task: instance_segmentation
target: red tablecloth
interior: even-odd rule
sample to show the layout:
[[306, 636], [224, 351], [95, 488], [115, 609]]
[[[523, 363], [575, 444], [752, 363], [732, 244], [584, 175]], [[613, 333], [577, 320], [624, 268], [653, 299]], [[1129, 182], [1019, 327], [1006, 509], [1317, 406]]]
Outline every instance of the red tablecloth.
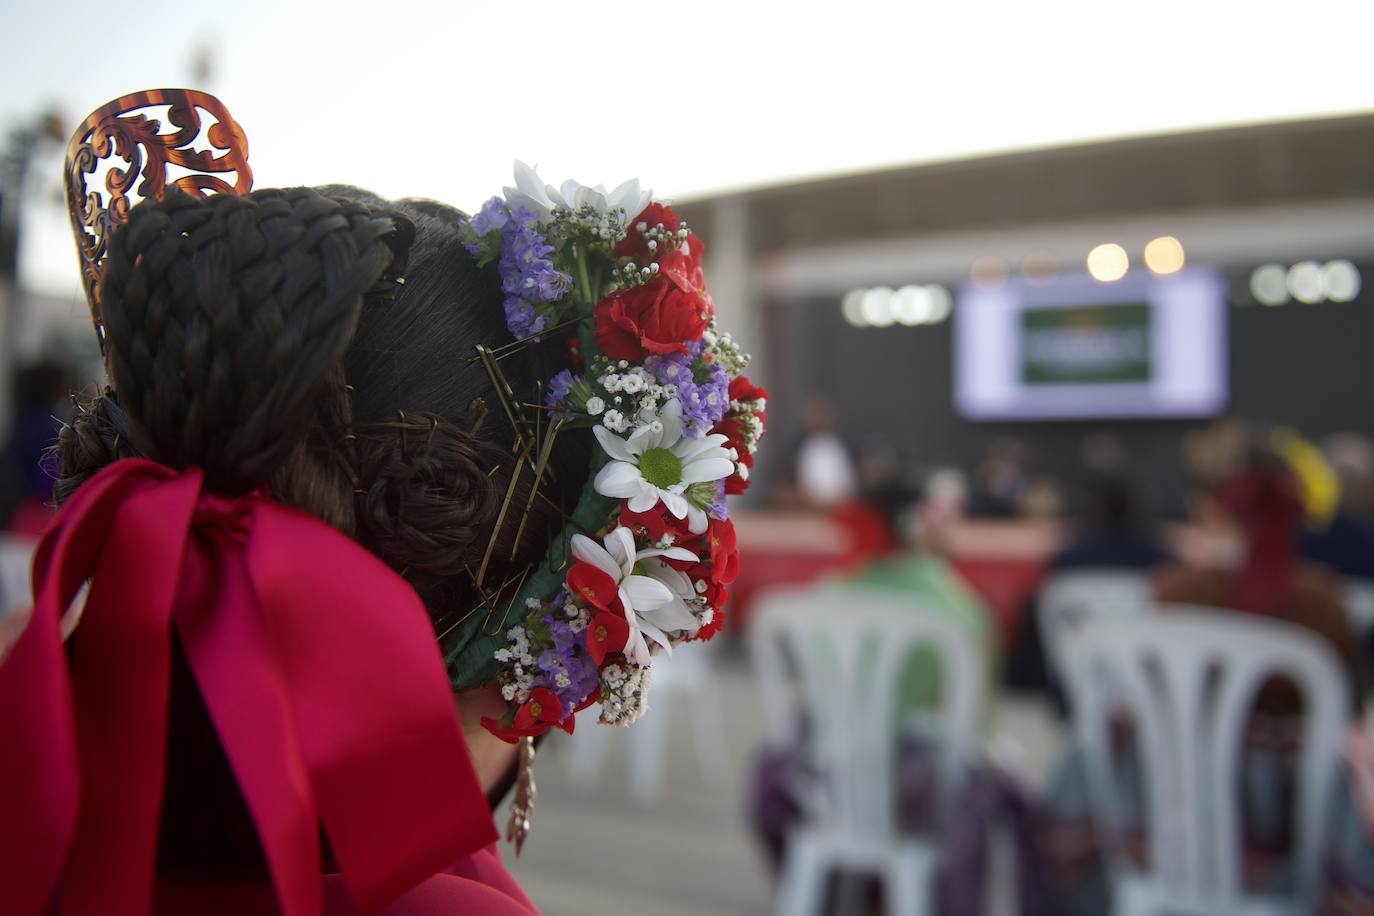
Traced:
[[[819, 516], [775, 516], [753, 515], [735, 518], [742, 558], [740, 576], [732, 588], [726, 628], [742, 634], [758, 592], [771, 587], [805, 583], [854, 568], [858, 559], [848, 548], [842, 533], [830, 520]], [[955, 569], [986, 604], [994, 618], [1003, 645], [1008, 645], [1016, 632], [1021, 611], [1042, 580], [1046, 562], [1060, 540], [1059, 526], [996, 522], [962, 522], [950, 535], [950, 559]]]

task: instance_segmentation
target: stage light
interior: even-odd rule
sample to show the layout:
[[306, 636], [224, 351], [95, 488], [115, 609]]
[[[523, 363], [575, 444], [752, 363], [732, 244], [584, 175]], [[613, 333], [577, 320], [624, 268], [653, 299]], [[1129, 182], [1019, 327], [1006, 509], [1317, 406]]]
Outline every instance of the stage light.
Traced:
[[1316, 304], [1326, 298], [1326, 281], [1321, 267], [1315, 261], [1303, 261], [1295, 264], [1288, 271], [1286, 281], [1287, 289], [1294, 299], [1304, 304]]
[[841, 311], [846, 322], [852, 326], [858, 328], [866, 327], [868, 323], [863, 314], [862, 306], [865, 290], [861, 288], [853, 290], [846, 294], [842, 301]]
[[1129, 258], [1124, 248], [1114, 243], [1105, 243], [1092, 248], [1086, 259], [1087, 270], [1092, 277], [1101, 282], [1112, 282], [1118, 280], [1125, 275], [1129, 267]]
[[1286, 272], [1283, 266], [1278, 264], [1265, 264], [1253, 271], [1250, 280], [1250, 291], [1257, 302], [1267, 306], [1278, 306], [1288, 301], [1289, 296], [1286, 279]]
[[874, 327], [887, 327], [893, 324], [895, 319], [892, 308], [893, 290], [887, 287], [876, 287], [866, 291], [863, 295], [861, 301], [861, 313], [868, 324]]
[[910, 285], [898, 289], [891, 299], [891, 310], [897, 322], [907, 326], [915, 326], [928, 322], [932, 311], [932, 297], [927, 287]]
[[1183, 247], [1177, 238], [1170, 236], [1162, 236], [1152, 240], [1145, 246], [1143, 254], [1146, 266], [1156, 275], [1168, 275], [1177, 272], [1184, 266], [1185, 258]]
[[1341, 259], [1327, 262], [1322, 268], [1324, 282], [1327, 298], [1334, 302], [1350, 302], [1358, 296], [1362, 285], [1361, 275], [1357, 267], [1348, 260]]
[[927, 318], [927, 324], [937, 324], [945, 320], [952, 312], [952, 301], [950, 293], [941, 285], [931, 285], [927, 288], [931, 297], [931, 309]]

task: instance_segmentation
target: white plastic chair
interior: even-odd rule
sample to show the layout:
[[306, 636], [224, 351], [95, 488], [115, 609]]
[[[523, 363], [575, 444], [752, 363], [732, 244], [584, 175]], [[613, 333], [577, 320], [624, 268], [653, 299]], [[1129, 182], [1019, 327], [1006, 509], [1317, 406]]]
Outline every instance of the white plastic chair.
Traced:
[[573, 787], [587, 793], [599, 783], [608, 746], [622, 733], [626, 744], [629, 794], [640, 804], [652, 804], [661, 794], [664, 775], [664, 754], [671, 729], [670, 715], [687, 715], [692, 729], [692, 744], [703, 781], [716, 786], [722, 785], [729, 766], [722, 701], [715, 674], [715, 645], [709, 644], [683, 646], [671, 656], [660, 654], [654, 657], [647, 708], [643, 716], [624, 730], [595, 725], [599, 707], [583, 713], [584, 723], [567, 742], [569, 780]]
[[[1066, 652], [1076, 734], [1085, 760], [1094, 816], [1101, 836], [1121, 824], [1111, 747], [1110, 716], [1123, 708], [1132, 717], [1142, 765], [1147, 816], [1148, 862], [1144, 870], [1109, 856], [1115, 913], [1121, 916], [1158, 916], [1169, 913], [1235, 916], [1316, 913], [1324, 823], [1338, 768], [1339, 745], [1349, 707], [1347, 688], [1334, 654], [1315, 634], [1294, 625], [1214, 609], [1187, 607], [1166, 614], [1085, 624], [1072, 638]], [[1240, 779], [1245, 728], [1262, 684], [1279, 674], [1295, 683], [1304, 697], [1302, 744], [1296, 766], [1294, 871], [1297, 891], [1288, 899], [1247, 894], [1242, 884]]]
[[1358, 638], [1365, 643], [1374, 629], [1374, 583], [1353, 580], [1346, 583], [1346, 601], [1349, 618]]
[[31, 564], [36, 541], [0, 533], [0, 659], [4, 658], [9, 648], [22, 632], [27, 622], [31, 606]]
[[1152, 609], [1148, 578], [1138, 571], [1102, 567], [1074, 569], [1056, 573], [1047, 580], [1040, 593], [1038, 622], [1043, 646], [1053, 674], [1062, 682], [1064, 678], [1064, 645], [1076, 630], [1087, 621], [1102, 618], [1121, 620], [1135, 617]]
[[962, 773], [976, 745], [976, 724], [983, 681], [981, 656], [970, 638], [947, 620], [919, 609], [899, 597], [832, 587], [776, 590], [762, 596], [749, 634], [770, 740], [782, 746], [798, 741], [796, 728], [806, 714], [808, 762], [817, 777], [800, 795], [805, 823], [789, 835], [776, 912], [788, 916], [816, 913], [822, 905], [831, 869], [877, 874], [885, 883], [890, 912], [906, 915], [928, 912], [938, 849], [932, 839], [903, 836], [898, 828], [895, 782], [897, 683], [913, 649], [931, 647], [940, 660], [940, 704], [928, 721], [934, 740], [936, 825], [946, 822]]

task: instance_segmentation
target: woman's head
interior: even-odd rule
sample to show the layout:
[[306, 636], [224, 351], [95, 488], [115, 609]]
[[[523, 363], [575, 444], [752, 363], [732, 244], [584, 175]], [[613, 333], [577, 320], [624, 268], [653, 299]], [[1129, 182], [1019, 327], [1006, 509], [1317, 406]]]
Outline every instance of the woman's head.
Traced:
[[[205, 469], [207, 488], [232, 495], [267, 486], [276, 498], [324, 519], [375, 552], [417, 589], [438, 626], [461, 619], [479, 600], [470, 578], [486, 551], [514, 463], [512, 431], [473, 347], [508, 342], [495, 270], [479, 268], [458, 239], [459, 211], [431, 202], [389, 202], [356, 188], [328, 187], [197, 198], [178, 193], [133, 208], [128, 225], [114, 232], [100, 304], [115, 400], [103, 397], [64, 432], [61, 500], [104, 464], [136, 453], [174, 467], [197, 466]], [[517, 546], [518, 512], [497, 533], [487, 582], [501, 583], [512, 573], [537, 562], [583, 483], [585, 446], [566, 436], [554, 458], [552, 482], [536, 500]], [[519, 396], [533, 395], [534, 380], [552, 375], [561, 356], [553, 343], [511, 354], [500, 365]], [[520, 507], [527, 503], [531, 475], [525, 474], [514, 493]]]

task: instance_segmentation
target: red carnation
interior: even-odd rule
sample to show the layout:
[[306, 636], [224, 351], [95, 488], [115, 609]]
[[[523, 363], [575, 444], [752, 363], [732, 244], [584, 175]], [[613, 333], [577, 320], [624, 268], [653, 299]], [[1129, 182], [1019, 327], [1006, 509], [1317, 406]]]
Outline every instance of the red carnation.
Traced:
[[[766, 390], [760, 386], [754, 385], [746, 376], [741, 374], [732, 379], [729, 388], [729, 396], [732, 401], [744, 401], [767, 400], [769, 396]], [[757, 415], [761, 421], [765, 420], [765, 413], [761, 410]]]
[[680, 220], [669, 206], [656, 202], [651, 202], [640, 214], [630, 221], [626, 236], [617, 245], [614, 250], [615, 256], [632, 258], [642, 264], [651, 260], [645, 237], [636, 228], [641, 222], [652, 228], [661, 223], [668, 232], [676, 233], [680, 226]]
[[[712, 620], [708, 623], [702, 626], [691, 639], [702, 642], [708, 641], [723, 629], [725, 618], [724, 611], [720, 609], [724, 602], [725, 590], [723, 586], [719, 586], [719, 604], [713, 601], [708, 597], [708, 601], [715, 610]], [[712, 593], [708, 592], [708, 596]]]
[[517, 710], [512, 718], [509, 713], [501, 720], [484, 717], [479, 721], [488, 731], [505, 742], [513, 744], [523, 737], [537, 737], [556, 725], [571, 734], [575, 724], [575, 715], [564, 716], [561, 702], [555, 694], [546, 688], [538, 688], [532, 692], [529, 699]]
[[[699, 551], [698, 542], [701, 537], [690, 532], [690, 517], [676, 519], [660, 501], [656, 506], [644, 512], [638, 513], [630, 511], [626, 503], [622, 503], [622, 507], [619, 517], [619, 524], [637, 533], [642, 529], [644, 533], [642, 540], [647, 543], [658, 543], [666, 534], [672, 537], [674, 546], [685, 548], [695, 553]], [[683, 561], [669, 560], [664, 561], [678, 568], [682, 568]]]
[[[752, 469], [756, 457], [748, 451], [745, 442], [745, 433], [743, 423], [737, 416], [728, 416], [714, 426], [712, 433], [726, 436], [726, 441], [722, 447], [728, 450], [732, 449], [736, 452], [738, 463]], [[725, 481], [726, 496], [743, 494], [747, 489], [751, 481], [740, 477], [739, 473], [732, 473]]]
[[607, 655], [624, 651], [629, 635], [629, 626], [622, 615], [601, 611], [590, 622], [587, 629], [586, 643], [588, 651], [595, 663], [600, 666]]
[[562, 705], [556, 694], [546, 688], [538, 688], [531, 692], [530, 698], [517, 711], [514, 722], [516, 728], [524, 730], [540, 724], [547, 726], [559, 723], [564, 717]]
[[650, 355], [664, 355], [675, 352], [687, 353], [686, 344], [700, 338], [706, 328], [710, 308], [700, 295], [686, 291], [661, 276], [643, 285], [627, 288], [603, 300], [595, 309], [595, 336], [598, 347], [608, 358], [638, 362]]
[[613, 578], [592, 564], [579, 562], [570, 569], [566, 578], [566, 583], [576, 597], [586, 605], [605, 611], [623, 613], [623, 606], [620, 601], [618, 585]]
[[735, 530], [731, 520], [719, 520], [712, 518], [709, 523], [705, 538], [709, 548], [709, 557], [712, 571], [711, 580], [716, 583], [727, 584], [733, 583], [738, 576], [740, 563]]

